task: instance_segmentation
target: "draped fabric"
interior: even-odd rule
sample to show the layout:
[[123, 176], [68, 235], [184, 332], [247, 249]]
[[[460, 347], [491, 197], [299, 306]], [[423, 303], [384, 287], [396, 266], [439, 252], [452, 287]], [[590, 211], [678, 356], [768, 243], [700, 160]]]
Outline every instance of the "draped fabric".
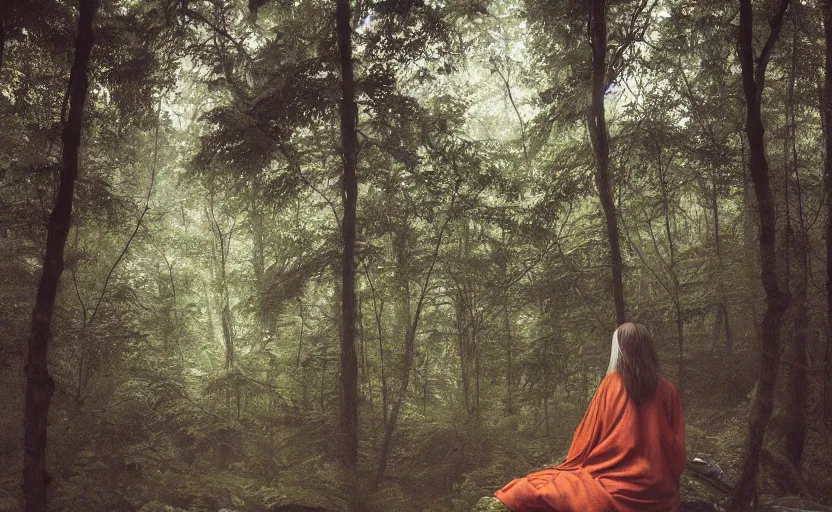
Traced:
[[514, 512], [600, 512], [609, 511], [632, 512], [660, 512], [679, 511], [679, 481], [686, 464], [684, 417], [679, 396], [675, 388], [667, 379], [660, 378], [654, 397], [638, 406], [629, 400], [621, 375], [617, 371], [608, 374], [598, 388], [573, 438], [566, 461], [557, 467], [544, 469], [514, 480], [494, 494], [497, 498]]

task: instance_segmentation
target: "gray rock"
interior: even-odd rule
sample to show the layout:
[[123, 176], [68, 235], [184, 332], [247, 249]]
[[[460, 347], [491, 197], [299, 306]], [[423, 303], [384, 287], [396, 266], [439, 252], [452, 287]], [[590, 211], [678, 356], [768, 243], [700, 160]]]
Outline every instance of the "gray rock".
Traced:
[[482, 497], [477, 503], [474, 508], [474, 512], [509, 512], [511, 511], [496, 498], [494, 497]]
[[139, 512], [187, 512], [186, 510], [172, 506], [161, 503], [157, 501], [153, 501], [144, 505], [140, 508]]

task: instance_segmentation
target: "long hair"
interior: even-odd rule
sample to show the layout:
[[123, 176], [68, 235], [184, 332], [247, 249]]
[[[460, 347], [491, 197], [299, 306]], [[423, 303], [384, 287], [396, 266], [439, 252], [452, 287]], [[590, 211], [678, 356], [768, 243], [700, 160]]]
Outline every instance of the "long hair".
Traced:
[[650, 400], [653, 396], [657, 387], [660, 374], [659, 363], [652, 338], [646, 327], [640, 324], [626, 323], [618, 327], [613, 336], [610, 365], [608, 372], [617, 370], [621, 376], [629, 398], [637, 405]]

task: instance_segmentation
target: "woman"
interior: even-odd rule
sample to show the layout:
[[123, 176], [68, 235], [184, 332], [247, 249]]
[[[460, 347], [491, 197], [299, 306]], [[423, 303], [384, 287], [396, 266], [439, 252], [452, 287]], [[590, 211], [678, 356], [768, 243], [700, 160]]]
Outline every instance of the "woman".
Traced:
[[684, 419], [679, 396], [674, 386], [666, 379], [660, 376], [658, 360], [650, 334], [644, 326], [625, 322], [613, 335], [611, 357], [607, 372], [575, 433], [566, 461], [559, 466], [538, 471], [509, 483], [494, 494], [504, 505], [516, 512], [584, 512], [621, 511], [625, 512], [678, 511], [680, 503], [679, 482], [686, 463]]

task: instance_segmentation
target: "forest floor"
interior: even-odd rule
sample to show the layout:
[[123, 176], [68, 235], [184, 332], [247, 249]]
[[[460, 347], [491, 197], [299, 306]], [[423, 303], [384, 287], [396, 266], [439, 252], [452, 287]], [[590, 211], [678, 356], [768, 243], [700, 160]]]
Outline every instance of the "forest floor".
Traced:
[[[583, 413], [582, 407], [555, 404], [549, 421], [550, 439], [547, 443], [543, 417], [521, 423], [519, 417], [509, 417], [495, 424], [477, 427], [475, 422], [415, 422], [400, 431], [397, 445], [408, 448], [393, 452], [387, 478], [377, 491], [367, 495], [368, 511], [468, 512], [480, 497], [489, 495], [507, 481], [535, 469], [560, 462], [568, 447], [572, 430]], [[97, 474], [93, 468], [75, 464], [74, 476], [58, 474], [52, 488], [59, 494], [120, 495], [137, 508], [154, 500], [188, 506], [192, 510], [218, 510], [223, 507], [243, 511], [266, 510], [255, 503], [264, 503], [264, 493], [295, 495], [327, 494], [325, 490], [306, 488], [313, 479], [303, 467], [295, 469], [297, 484], [286, 488], [288, 473], [281, 477], [281, 483], [266, 484], [255, 474], [249, 474], [239, 468], [221, 472], [204, 465], [187, 466], [177, 462], [170, 464], [167, 473], [143, 474], [135, 479], [120, 478], [116, 488], [101, 489], [105, 482], [89, 476]], [[701, 457], [716, 463], [732, 483], [736, 478], [746, 434], [751, 382], [732, 383], [710, 393], [696, 392], [723, 380], [703, 371], [692, 371], [685, 405], [688, 458]], [[819, 411], [810, 410], [803, 473], [808, 499], [832, 507], [832, 445], [829, 441], [829, 427], [821, 424]], [[759, 486], [762, 503], [799, 494], [784, 468], [772, 457], [763, 457]], [[13, 459], [0, 466], [0, 512], [19, 511], [19, 462]], [[685, 500], [703, 500], [720, 506], [725, 504], [725, 496], [703, 484], [688, 472], [682, 477], [682, 495]], [[779, 424], [782, 420], [782, 408], [776, 407], [766, 445], [770, 453], [777, 453]], [[373, 467], [373, 444], [369, 439], [362, 448], [363, 466]], [[334, 487], [333, 482], [319, 482], [321, 489]], [[704, 367], [710, 363], [704, 357], [698, 362]], [[163, 495], [160, 489], [177, 490]]]

